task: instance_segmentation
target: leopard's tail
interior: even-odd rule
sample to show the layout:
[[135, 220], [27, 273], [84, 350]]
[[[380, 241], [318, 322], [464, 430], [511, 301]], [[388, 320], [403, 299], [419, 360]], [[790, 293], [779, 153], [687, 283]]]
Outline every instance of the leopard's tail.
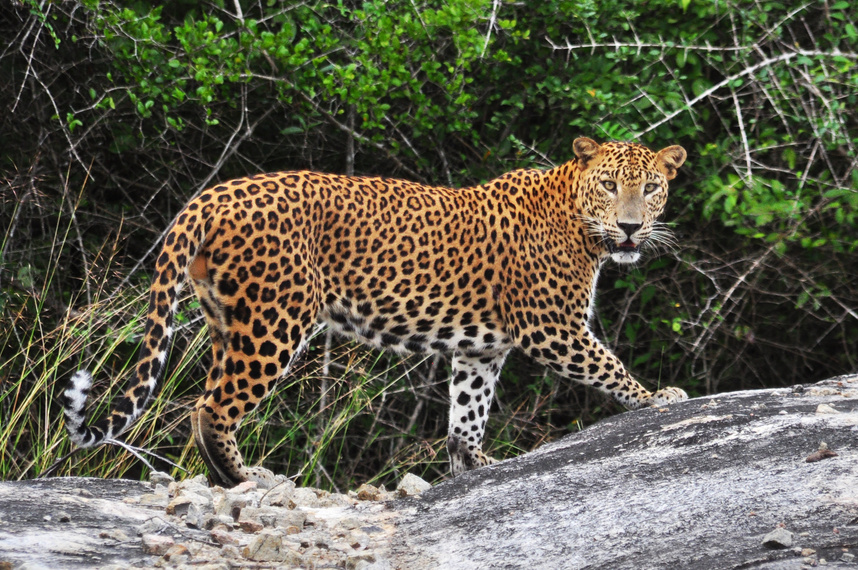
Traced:
[[92, 377], [89, 372], [81, 370], [74, 374], [61, 397], [68, 432], [73, 443], [80, 447], [96, 446], [116, 437], [133, 425], [155, 393], [160, 378], [163, 373], [173, 330], [172, 325], [179, 294], [187, 278], [189, 264], [196, 254], [203, 240], [203, 223], [200, 214], [190, 215], [186, 209], [177, 219], [167, 236], [162, 250], [156, 263], [156, 270], [150, 290], [149, 307], [140, 354], [135, 372], [122, 396], [117, 397], [106, 415], [91, 425], [87, 425], [85, 415], [86, 400], [92, 384]]

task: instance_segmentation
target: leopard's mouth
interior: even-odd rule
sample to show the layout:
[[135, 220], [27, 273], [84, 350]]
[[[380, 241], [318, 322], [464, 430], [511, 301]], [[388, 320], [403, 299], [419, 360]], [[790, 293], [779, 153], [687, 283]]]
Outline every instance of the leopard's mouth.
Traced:
[[636, 244], [629, 239], [619, 244], [614, 240], [610, 238], [605, 239], [608, 249], [611, 254], [619, 253], [630, 254], [635, 254], [640, 252], [640, 244]]

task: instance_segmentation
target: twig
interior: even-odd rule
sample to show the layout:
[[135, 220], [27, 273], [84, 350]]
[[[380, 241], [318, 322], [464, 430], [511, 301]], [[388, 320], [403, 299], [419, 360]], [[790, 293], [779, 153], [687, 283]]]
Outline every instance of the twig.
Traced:
[[731, 89], [731, 94], [735, 107], [742, 143], [744, 150], [747, 172], [746, 176], [748, 185], [751, 183], [752, 173], [750, 150], [748, 140], [745, 129], [741, 106], [740, 105], [735, 90]]
[[597, 49], [608, 48], [616, 50], [623, 48], [636, 49], [639, 53], [642, 48], [674, 48], [689, 51], [718, 52], [739, 51], [748, 50], [753, 46], [726, 47], [706, 45], [681, 45], [667, 46], [661, 42], [657, 43], [653, 42], [621, 42], [615, 39], [613, 42], [599, 42], [591, 41], [590, 43], [576, 44], [572, 44], [566, 39], [566, 45], [555, 44], [549, 37], [545, 37], [546, 41], [550, 44], [551, 48], [556, 51], [565, 50], [573, 51], [583, 49], [587, 49], [591, 50], [591, 55]]
[[236, 20], [238, 20], [240, 24], [244, 24], [244, 18], [241, 6], [239, 0], [234, 0], [234, 4], [235, 10], [236, 11], [235, 16]]
[[488, 29], [486, 35], [485, 42], [480, 55], [480, 59], [483, 59], [488, 46], [493, 28], [495, 27], [496, 17], [500, 4], [500, 0], [493, 0], [493, 6], [489, 24]]
[[730, 83], [736, 80], [752, 74], [761, 69], [772, 66], [778, 63], [785, 62], [800, 56], [811, 57], [843, 57], [851, 59], [858, 59], [858, 54], [852, 53], [839, 53], [818, 51], [798, 50], [791, 53], [782, 54], [776, 57], [770, 58], [748, 67], [741, 71], [726, 78], [690, 101], [683, 107], [678, 109], [659, 121], [634, 135], [637, 138], [657, 128], [682, 113], [689, 110], [695, 105]]
[[[10, 112], [14, 113], [17, 107], [31, 71], [34, 54], [42, 30], [44, 26], [44, 21], [37, 32], [33, 42], [27, 62], [27, 65], [24, 76], [22, 79], [20, 89]], [[25, 43], [33, 28], [39, 20], [38, 16], [33, 15], [31, 24], [20, 43], [21, 47]], [[50, 11], [50, 5], [48, 9]]]

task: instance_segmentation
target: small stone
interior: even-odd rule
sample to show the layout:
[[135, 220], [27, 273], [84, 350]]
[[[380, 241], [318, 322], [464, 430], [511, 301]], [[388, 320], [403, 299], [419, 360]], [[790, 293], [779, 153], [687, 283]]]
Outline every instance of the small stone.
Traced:
[[[237, 523], [244, 528], [246, 522], [251, 522], [250, 526], [255, 528], [255, 524], [259, 524], [265, 527], [273, 527], [284, 528], [292, 526], [302, 528], [308, 515], [302, 510], [290, 510], [279, 507], [267, 506], [257, 508], [251, 507], [247, 507], [242, 510]], [[258, 532], [255, 530], [248, 530], [248, 532]]]
[[334, 507], [343, 507], [348, 508], [354, 506], [356, 502], [345, 495], [334, 493], [323, 492], [319, 497], [320, 506], [323, 508]]
[[316, 490], [309, 488], [297, 488], [293, 491], [289, 506], [291, 508], [298, 506], [316, 508], [321, 506], [320, 500]]
[[265, 493], [259, 503], [264, 506], [288, 506], [293, 496], [296, 486], [293, 481], [286, 479]]
[[99, 535], [100, 538], [111, 539], [121, 542], [128, 541], [129, 539], [128, 535], [119, 529], [110, 529], [112, 530], [102, 531]]
[[856, 556], [854, 554], [847, 552], [846, 552], [841, 555], [840, 560], [841, 561], [846, 563], [850, 563], [855, 561]]
[[819, 446], [817, 451], [808, 456], [805, 461], [809, 463], [820, 461], [824, 459], [830, 458], [838, 456], [837, 453], [829, 449], [828, 445], [824, 442], [820, 442]]
[[58, 518], [58, 521], [62, 523], [66, 523], [71, 522], [71, 516], [66, 512], [61, 511], [57, 514]]
[[348, 557], [346, 561], [346, 568], [349, 570], [359, 570], [370, 565], [377, 561], [374, 555], [370, 553], [362, 553], [360, 554], [356, 554]]
[[218, 527], [222, 527], [231, 530], [234, 526], [235, 521], [231, 516], [223, 515], [219, 515], [208, 513], [202, 516], [202, 523], [201, 527], [207, 530], [211, 530]]
[[400, 497], [420, 495], [419, 494], [431, 488], [431, 484], [430, 484], [418, 476], [411, 473], [406, 473], [397, 487], [397, 492]]
[[189, 549], [183, 544], [174, 544], [163, 555], [166, 560], [174, 560], [181, 556], [189, 557], [190, 553]]
[[173, 477], [169, 474], [164, 472], [156, 471], [151, 471], [149, 475], [149, 481], [153, 484], [158, 485], [162, 485], [167, 486], [175, 481]]
[[831, 406], [827, 404], [819, 404], [816, 410], [816, 414], [839, 414], [840, 412]]
[[186, 515], [192, 503], [191, 499], [185, 496], [181, 496], [175, 498], [169, 502], [166, 508], [166, 513], [169, 515], [181, 516]]
[[255, 561], [282, 562], [289, 565], [300, 566], [304, 564], [304, 560], [301, 554], [291, 549], [288, 543], [284, 541], [284, 536], [275, 530], [265, 529], [259, 533], [243, 551], [245, 557]]
[[223, 546], [220, 551], [221, 557], [232, 559], [236, 559], [241, 557], [241, 553], [236, 545], [229, 544]]
[[211, 538], [216, 542], [224, 546], [229, 545], [236, 545], [240, 542], [234, 537], [226, 530], [222, 528], [215, 528], [209, 532]]
[[778, 527], [763, 538], [763, 546], [770, 549], [780, 549], [789, 548], [792, 546], [793, 536], [791, 532], [781, 527]]
[[244, 532], [251, 533], [256, 533], [260, 531], [264, 528], [264, 525], [260, 522], [256, 520], [247, 518], [240, 518], [238, 522], [239, 526]]
[[188, 506], [188, 509], [184, 516], [186, 525], [191, 528], [202, 528], [205, 522], [205, 518], [209, 513], [199, 506], [193, 503]]
[[349, 546], [354, 550], [363, 550], [369, 547], [370, 541], [369, 537], [366, 533], [359, 531], [353, 531], [348, 534], [347, 539]]
[[149, 534], [159, 534], [164, 531], [167, 527], [166, 523], [160, 518], [154, 517], [147, 520], [137, 527], [136, 531], [138, 536], [141, 536]]
[[148, 506], [166, 508], [169, 503], [169, 497], [166, 493], [162, 494], [157, 494], [154, 493], [150, 494], [145, 494], [140, 496], [138, 504], [142, 506]]
[[815, 550], [811, 548], [804, 548], [800, 550], [800, 555], [804, 557], [808, 557], [812, 556], [816, 554]]
[[151, 534], [144, 534], [142, 537], [143, 547], [144, 551], [149, 554], [162, 555], [166, 553], [175, 543], [173, 539], [167, 536]]
[[215, 513], [221, 516], [230, 517], [235, 521], [239, 520], [241, 510], [247, 506], [248, 502], [246, 497], [235, 495], [231, 493], [227, 493], [226, 495], [215, 499]]
[[372, 485], [368, 484], [362, 484], [357, 491], [357, 499], [364, 501], [371, 500], [375, 501], [380, 499], [381, 495], [380, 490], [376, 487]]

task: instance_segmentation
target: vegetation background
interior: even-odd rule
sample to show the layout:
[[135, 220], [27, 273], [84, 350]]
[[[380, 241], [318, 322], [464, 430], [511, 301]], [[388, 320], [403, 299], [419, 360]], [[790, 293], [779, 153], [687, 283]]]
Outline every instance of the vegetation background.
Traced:
[[[91, 413], [103, 412], [132, 370], [140, 338], [148, 281], [160, 239], [186, 200], [215, 182], [256, 172], [295, 169], [392, 176], [450, 186], [474, 185], [517, 167], [548, 167], [571, 159], [573, 138], [635, 140], [654, 148], [679, 143], [690, 156], [671, 188], [668, 214], [678, 246], [631, 269], [607, 266], [600, 281], [596, 332], [645, 383], [682, 386], [693, 395], [804, 383], [855, 370], [858, 359], [858, 230], [858, 7], [845, 0], [603, 0], [419, 0], [397, 1], [171, 0], [14, 0], [0, 4], [0, 398], [0, 479], [33, 478], [70, 450], [56, 398], [73, 370], [83, 367], [95, 372]], [[313, 485], [340, 490], [365, 482], [390, 482], [409, 469], [432, 481], [444, 478], [448, 360], [376, 353], [320, 331], [308, 355], [241, 431], [247, 458]], [[552, 376], [519, 354], [507, 362], [488, 433], [487, 449], [497, 457], [515, 456], [620, 409], [602, 396]], [[208, 339], [193, 299], [186, 301], [161, 397], [124, 440], [154, 450], [194, 473], [203, 469], [190, 441], [187, 412], [205, 378]], [[58, 465], [58, 474], [141, 477], [147, 468], [121, 447], [78, 452]]]

